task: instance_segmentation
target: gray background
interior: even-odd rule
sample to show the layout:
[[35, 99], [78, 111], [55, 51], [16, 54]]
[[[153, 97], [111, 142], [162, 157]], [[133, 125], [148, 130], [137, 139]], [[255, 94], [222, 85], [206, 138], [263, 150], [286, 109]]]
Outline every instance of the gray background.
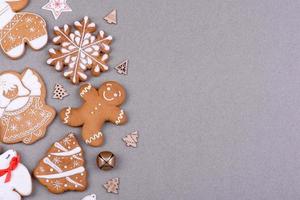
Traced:
[[[64, 13], [56, 22], [50, 12], [40, 9], [47, 1], [32, 0], [26, 11], [33, 11], [45, 17], [50, 32], [54, 25], [69, 24], [87, 15], [101, 28], [114, 36], [110, 64], [113, 67], [127, 57], [130, 61], [129, 76], [119, 76], [113, 69], [97, 78], [89, 79], [96, 86], [107, 80], [119, 80], [128, 90], [128, 99], [124, 107], [130, 118], [128, 125], [117, 127], [108, 123], [103, 130], [106, 136], [106, 144], [100, 148], [91, 148], [80, 141], [85, 151], [90, 185], [87, 191], [81, 193], [69, 192], [62, 195], [53, 195], [34, 180], [34, 194], [29, 199], [80, 199], [87, 194], [96, 193], [99, 199], [145, 200], [164, 199], [246, 200], [259, 199], [300, 199], [300, 153], [299, 149], [300, 137], [300, 67], [300, 28], [300, 2], [296, 0], [191, 0], [187, 1], [171, 0], [167, 1], [159, 0], [146, 1], [136, 0], [67, 0], [74, 12]], [[73, 86], [57, 72], [46, 64], [48, 45], [43, 51], [35, 52], [28, 50], [23, 58], [16, 61], [9, 60], [0, 53], [1, 70], [8, 69], [22, 70], [26, 66], [31, 66], [43, 75], [48, 89], [48, 103], [58, 111], [65, 106], [79, 106], [81, 101], [78, 94], [78, 86]], [[46, 137], [30, 147], [22, 144], [8, 146], [2, 145], [6, 148], [15, 148], [21, 152], [24, 163], [32, 170], [51, 144], [64, 136], [68, 132], [73, 130], [79, 137], [80, 129], [64, 126], [57, 117], [48, 130]], [[118, 167], [110, 172], [99, 171], [95, 164], [96, 155], [103, 150], [112, 150], [118, 157]], [[101, 186], [108, 178], [121, 177], [120, 195], [108, 194]], [[120, 138], [134, 130], [140, 131], [140, 141], [137, 149], [126, 148]], [[51, 94], [55, 83], [62, 83], [71, 95], [62, 101], [52, 99]], [[102, 19], [112, 8], [118, 9], [119, 25], [107, 25]]]

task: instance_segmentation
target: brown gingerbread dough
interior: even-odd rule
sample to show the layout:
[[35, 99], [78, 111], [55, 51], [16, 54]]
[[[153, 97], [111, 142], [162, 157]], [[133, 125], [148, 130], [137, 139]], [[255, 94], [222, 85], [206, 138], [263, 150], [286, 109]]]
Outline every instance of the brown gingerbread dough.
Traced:
[[29, 2], [29, 0], [17, 0], [19, 1], [13, 0], [8, 0], [7, 3], [11, 6], [12, 10], [16, 12], [21, 10], [27, 6]]
[[127, 123], [127, 117], [123, 110], [119, 106], [125, 101], [126, 97], [126, 93], [124, 88], [118, 83], [113, 81], [109, 81], [102, 84], [98, 90], [89, 84], [85, 84], [81, 86], [80, 91], [80, 95], [85, 101], [80, 108], [70, 108], [72, 107], [64, 108], [60, 113], [60, 117], [64, 124], [71, 126], [82, 126], [82, 136], [85, 142], [89, 145], [96, 147], [102, 145], [103, 141], [103, 135], [101, 129], [104, 123], [108, 121], [117, 125]]

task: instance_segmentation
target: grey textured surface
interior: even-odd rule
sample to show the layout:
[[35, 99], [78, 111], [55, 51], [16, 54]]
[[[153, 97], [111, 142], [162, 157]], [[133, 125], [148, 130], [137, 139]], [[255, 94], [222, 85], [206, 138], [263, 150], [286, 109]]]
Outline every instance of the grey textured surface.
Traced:
[[[83, 193], [69, 192], [62, 195], [53, 195], [34, 180], [34, 194], [29, 199], [79, 199], [89, 193], [96, 193], [99, 199], [146, 200], [163, 199], [248, 200], [252, 199], [261, 200], [298, 199], [300, 195], [300, 163], [299, 159], [300, 127], [300, 75], [300, 36], [300, 2], [296, 0], [191, 0], [187, 1], [171, 0], [167, 1], [155, 0], [150, 1], [132, 0], [90, 0], [86, 1], [68, 0], [73, 12], [64, 14], [55, 22], [50, 12], [40, 9], [47, 1], [32, 0], [30, 4], [25, 10], [38, 13], [45, 17], [50, 31], [54, 25], [70, 23], [87, 15], [101, 28], [115, 37], [110, 65], [113, 66], [127, 57], [130, 61], [129, 75], [126, 77], [117, 75], [113, 69], [99, 77], [90, 79], [93, 84], [97, 85], [106, 80], [119, 80], [128, 90], [128, 98], [124, 108], [131, 119], [127, 125], [118, 127], [111, 125], [105, 125], [106, 143], [102, 148], [91, 148], [81, 142], [85, 152], [89, 174], [89, 189]], [[46, 64], [48, 46], [42, 51], [37, 52], [27, 51], [22, 59], [13, 62], [0, 54], [1, 70], [8, 69], [20, 70], [27, 65], [37, 69], [43, 76], [48, 88], [48, 103], [58, 111], [65, 106], [79, 106], [81, 101], [78, 95], [78, 86], [72, 85]], [[73, 130], [79, 137], [80, 129], [63, 126], [57, 117], [50, 127], [45, 138], [33, 145], [27, 146], [22, 144], [6, 146], [21, 151], [24, 163], [32, 170], [53, 142], [63, 137], [68, 132]], [[96, 168], [95, 161], [96, 155], [102, 150], [112, 150], [118, 157], [118, 168], [104, 173]], [[133, 130], [140, 130], [140, 142], [137, 149], [126, 148], [120, 138]], [[121, 182], [119, 195], [107, 194], [101, 186], [107, 179], [120, 176]], [[63, 84], [71, 95], [61, 102], [50, 98], [55, 83]], [[118, 8], [119, 24], [115, 26], [106, 24], [101, 18], [113, 8]]]

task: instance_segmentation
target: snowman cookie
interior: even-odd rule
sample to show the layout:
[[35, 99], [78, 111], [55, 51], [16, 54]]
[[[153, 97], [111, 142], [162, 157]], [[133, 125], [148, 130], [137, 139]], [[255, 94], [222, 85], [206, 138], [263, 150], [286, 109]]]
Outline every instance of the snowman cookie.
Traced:
[[31, 48], [35, 50], [39, 50], [44, 47], [47, 43], [48, 39], [48, 34], [46, 28], [46, 23], [44, 19], [40, 16], [36, 14], [32, 13], [24, 12], [16, 12], [22, 9], [26, 6], [29, 0], [0, 0], [0, 44], [1, 48], [6, 55], [12, 59], [16, 59], [20, 57], [24, 54], [25, 50], [25, 44], [27, 43]]
[[4, 153], [0, 155], [0, 199], [7, 200], [20, 200], [22, 195], [23, 196], [27, 196], [31, 194], [32, 190], [32, 181], [31, 176], [28, 170], [24, 165], [20, 163], [20, 157], [15, 150], [9, 150]]
[[45, 100], [46, 94], [46, 89], [43, 81], [37, 72], [36, 73], [33, 69], [27, 68], [20, 74], [14, 71], [4, 71], [0, 73], [0, 141], [9, 144], [21, 142], [28, 144], [33, 143], [42, 138], [45, 134], [48, 125], [53, 121], [55, 114], [55, 110], [46, 104]]

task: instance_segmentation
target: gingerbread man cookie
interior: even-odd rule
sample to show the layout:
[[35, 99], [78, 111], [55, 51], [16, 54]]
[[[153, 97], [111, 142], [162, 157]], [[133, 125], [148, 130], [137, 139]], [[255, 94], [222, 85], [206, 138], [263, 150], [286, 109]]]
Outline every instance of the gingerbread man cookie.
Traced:
[[23, 196], [27, 196], [31, 194], [32, 190], [32, 181], [31, 176], [28, 170], [24, 165], [20, 163], [20, 157], [15, 150], [8, 150], [0, 156], [0, 199], [5, 200], [3, 199], [10, 200], [19, 200], [21, 199], [21, 195]]
[[39, 50], [44, 47], [47, 43], [48, 39], [48, 34], [46, 28], [46, 23], [44, 19], [40, 16], [33, 13], [23, 12], [15, 13], [24, 8], [27, 4], [29, 0], [0, 0], [0, 45], [5, 54], [12, 59], [16, 59], [20, 57], [24, 54], [25, 50], [25, 43], [35, 50]]
[[55, 110], [46, 104], [45, 100], [46, 96], [46, 89], [43, 81], [37, 72], [36, 73], [33, 69], [27, 68], [20, 74], [14, 71], [5, 71], [0, 73], [0, 141], [9, 144], [21, 142], [28, 144], [33, 143], [42, 138], [45, 134], [47, 126], [52, 122], [55, 116]]
[[101, 131], [104, 122], [108, 121], [113, 123], [117, 125], [123, 124], [127, 122], [127, 118], [123, 110], [119, 106], [125, 101], [126, 97], [126, 93], [124, 88], [118, 83], [113, 81], [109, 81], [102, 84], [98, 90], [89, 84], [85, 84], [81, 86], [80, 91], [80, 95], [85, 101], [81, 107], [77, 108], [70, 108], [72, 107], [64, 108], [60, 113], [60, 117], [64, 124], [71, 126], [83, 126], [82, 131], [82, 136], [84, 140], [88, 145], [96, 147], [102, 145], [103, 141], [103, 135]]

